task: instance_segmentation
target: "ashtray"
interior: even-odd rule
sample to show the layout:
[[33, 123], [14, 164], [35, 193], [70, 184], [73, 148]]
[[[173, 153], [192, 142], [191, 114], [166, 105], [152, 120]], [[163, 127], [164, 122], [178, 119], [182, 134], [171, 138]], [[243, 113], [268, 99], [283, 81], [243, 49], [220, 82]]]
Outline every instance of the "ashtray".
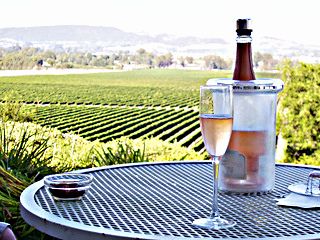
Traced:
[[46, 187], [49, 191], [55, 200], [80, 200], [89, 188], [93, 180], [92, 176], [87, 174], [65, 173], [66, 174], [61, 174], [49, 175], [44, 178], [44, 183]]

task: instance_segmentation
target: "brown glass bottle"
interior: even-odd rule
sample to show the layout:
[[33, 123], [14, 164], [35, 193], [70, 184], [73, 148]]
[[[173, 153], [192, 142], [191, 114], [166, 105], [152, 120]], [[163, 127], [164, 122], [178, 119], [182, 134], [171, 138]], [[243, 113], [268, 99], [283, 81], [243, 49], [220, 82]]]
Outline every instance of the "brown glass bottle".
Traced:
[[233, 78], [235, 80], [247, 81], [248, 80], [255, 80], [255, 75], [253, 69], [252, 52], [251, 48], [251, 44], [252, 40], [251, 35], [252, 30], [250, 24], [251, 23], [250, 19], [238, 19], [237, 24], [237, 35], [238, 33], [237, 42], [237, 46], [236, 61], [234, 73]]

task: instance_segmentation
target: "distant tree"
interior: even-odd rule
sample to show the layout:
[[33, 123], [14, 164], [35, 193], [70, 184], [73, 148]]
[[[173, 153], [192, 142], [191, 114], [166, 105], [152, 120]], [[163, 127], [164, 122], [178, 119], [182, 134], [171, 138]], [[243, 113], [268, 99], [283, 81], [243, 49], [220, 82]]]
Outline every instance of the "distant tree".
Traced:
[[129, 61], [129, 57], [128, 54], [129, 56], [129, 51], [126, 51], [124, 55], [122, 57], [122, 61], [123, 63], [127, 63]]
[[165, 59], [166, 59], [167, 66], [170, 66], [173, 62], [173, 57], [172, 53], [169, 53], [165, 55]]
[[97, 58], [92, 61], [92, 64], [93, 66], [104, 67], [108, 64], [107, 63], [106, 57], [105, 59], [102, 55], [100, 58]]
[[165, 55], [161, 55], [156, 58], [155, 61], [156, 66], [160, 68], [163, 67], [167, 67], [171, 65], [173, 60], [173, 56], [172, 53], [169, 53]]
[[137, 51], [137, 55], [135, 56], [133, 56], [133, 58], [136, 63], [136, 64], [140, 64], [149, 65], [149, 66], [153, 65], [154, 54], [146, 51], [145, 49], [141, 48]]
[[62, 64], [68, 62], [69, 62], [70, 56], [68, 53], [65, 52], [61, 53], [61, 54], [57, 56], [57, 61], [61, 63]]
[[180, 64], [183, 68], [185, 65], [185, 61], [184, 57], [181, 56], [179, 59]]
[[262, 60], [262, 54], [259, 52], [255, 52], [253, 56], [253, 63], [254, 67], [259, 67], [259, 62], [263, 61]]
[[192, 64], [194, 60], [195, 59], [191, 56], [187, 56], [186, 59], [188, 63], [188, 64]]
[[146, 54], [146, 50], [142, 48], [141, 48], [137, 51], [138, 55], [141, 55], [139, 56]]
[[39, 67], [43, 65], [43, 60], [42, 59], [38, 61], [37, 64]]
[[55, 59], [49, 58], [45, 60], [47, 61], [46, 62], [51, 66], [53, 66], [55, 62]]
[[269, 53], [265, 53], [261, 56], [263, 57], [262, 62], [263, 60], [263, 70], [271, 70], [275, 69], [275, 67], [277, 63], [278, 62], [274, 60], [272, 55]]
[[208, 55], [204, 57], [206, 67], [212, 69], [227, 69], [229, 68], [229, 64], [221, 57], [216, 55]]
[[42, 54], [41, 55], [43, 59], [51, 58], [52, 59], [56, 59], [56, 56], [54, 52], [52, 51], [47, 50], [47, 51]]
[[123, 62], [123, 57], [121, 49], [118, 53], [118, 58], [120, 62]]
[[253, 57], [254, 65], [255, 67], [259, 67], [261, 69], [259, 70], [265, 71], [272, 70], [276, 69], [276, 67], [278, 63], [278, 61], [274, 59], [272, 55], [269, 53], [265, 53], [261, 54], [260, 52], [255, 52]]
[[85, 65], [89, 65], [91, 62], [93, 58], [93, 55], [90, 53], [86, 53], [84, 57]]

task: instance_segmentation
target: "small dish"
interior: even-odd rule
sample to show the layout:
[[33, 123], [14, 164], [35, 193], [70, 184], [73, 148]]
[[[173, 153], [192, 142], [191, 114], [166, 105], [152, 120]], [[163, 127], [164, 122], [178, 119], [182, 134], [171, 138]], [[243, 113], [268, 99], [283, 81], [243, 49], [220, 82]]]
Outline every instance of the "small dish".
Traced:
[[65, 173], [66, 174], [61, 174], [49, 175], [44, 178], [44, 183], [47, 188], [55, 200], [59, 201], [62, 200], [80, 200], [89, 188], [93, 180], [92, 176], [87, 174]]

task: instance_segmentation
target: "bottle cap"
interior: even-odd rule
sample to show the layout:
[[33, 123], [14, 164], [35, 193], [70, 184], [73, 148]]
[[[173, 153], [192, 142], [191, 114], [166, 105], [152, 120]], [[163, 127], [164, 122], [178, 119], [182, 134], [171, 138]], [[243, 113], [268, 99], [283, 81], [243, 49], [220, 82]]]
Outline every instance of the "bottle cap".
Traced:
[[238, 35], [251, 35], [252, 29], [252, 23], [251, 19], [238, 19], [237, 22], [237, 28], [236, 33], [237, 31]]

